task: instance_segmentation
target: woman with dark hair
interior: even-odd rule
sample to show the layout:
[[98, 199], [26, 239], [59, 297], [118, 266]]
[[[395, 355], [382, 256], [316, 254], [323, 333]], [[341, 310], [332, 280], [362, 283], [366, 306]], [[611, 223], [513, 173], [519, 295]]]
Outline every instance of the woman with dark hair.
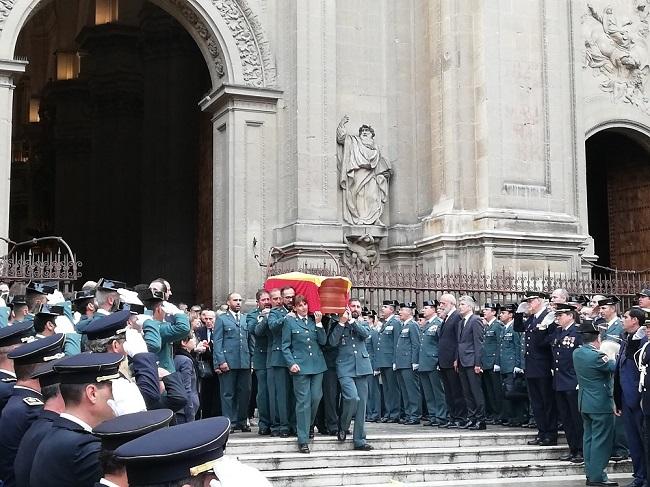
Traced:
[[174, 363], [176, 370], [181, 376], [187, 399], [185, 407], [176, 413], [177, 423], [184, 423], [194, 421], [195, 417], [200, 405], [197, 384], [196, 363], [194, 358], [192, 352], [196, 346], [196, 339], [193, 331], [189, 332], [188, 336], [178, 342], [174, 342]]

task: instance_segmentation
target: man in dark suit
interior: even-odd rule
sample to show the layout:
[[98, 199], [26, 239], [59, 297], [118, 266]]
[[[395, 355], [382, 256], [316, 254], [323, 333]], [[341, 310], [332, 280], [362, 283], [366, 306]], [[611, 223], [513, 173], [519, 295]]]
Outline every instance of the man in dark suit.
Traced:
[[[532, 445], [552, 446], [557, 444], [557, 412], [552, 383], [552, 377], [551, 370], [553, 361], [550, 341], [556, 326], [554, 320], [545, 320], [548, 313], [546, 302], [549, 296], [543, 293], [530, 291], [524, 298], [525, 302], [520, 305], [515, 315], [513, 328], [517, 332], [523, 332], [525, 340], [525, 375], [529, 393], [530, 402], [534, 417], [539, 430], [536, 439], [527, 442]], [[529, 316], [525, 319], [524, 312]]]
[[449, 421], [440, 423], [439, 427], [446, 428], [458, 428], [464, 424], [467, 412], [458, 373], [458, 328], [461, 320], [461, 316], [456, 308], [456, 298], [450, 294], [443, 294], [439, 299], [439, 304], [445, 314], [445, 319], [438, 330], [439, 338], [439, 355], [438, 359], [443, 383], [449, 416]]
[[462, 319], [459, 325], [458, 336], [458, 368], [462, 390], [467, 408], [467, 420], [462, 427], [467, 429], [480, 430], [486, 429], [485, 414], [485, 401], [482, 388], [481, 374], [482, 370], [481, 365], [483, 353], [483, 326], [480, 317], [474, 314], [475, 301], [471, 296], [465, 295], [460, 298], [458, 310]]
[[[214, 370], [213, 363], [213, 342], [214, 326], [216, 318], [214, 311], [209, 309], [203, 309], [200, 314], [201, 326], [195, 330], [197, 342], [197, 347], [195, 350], [197, 361], [207, 362], [210, 370]], [[221, 412], [220, 393], [219, 380], [216, 374], [199, 377], [199, 387], [201, 418], [206, 418], [220, 416]]]

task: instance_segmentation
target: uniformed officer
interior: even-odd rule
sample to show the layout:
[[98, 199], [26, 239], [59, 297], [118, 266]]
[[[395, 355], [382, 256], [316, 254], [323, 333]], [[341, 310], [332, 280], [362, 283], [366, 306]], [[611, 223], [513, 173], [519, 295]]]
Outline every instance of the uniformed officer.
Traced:
[[331, 333], [339, 323], [339, 317], [337, 314], [329, 314], [324, 316], [322, 322], [328, 338], [328, 341], [322, 349], [324, 355], [327, 368], [323, 375], [323, 395], [319, 409], [322, 416], [322, 420], [317, 416], [317, 423], [320, 433], [330, 436], [337, 436], [340, 425], [340, 419], [339, 415], [340, 411], [341, 391], [337, 374], [337, 365], [338, 347], [334, 347], [329, 344], [329, 339]]
[[42, 338], [20, 346], [9, 352], [8, 357], [13, 360], [17, 379], [12, 395], [4, 408], [0, 417], [0, 480], [4, 481], [4, 485], [10, 487], [15, 485], [15, 476], [13, 466], [18, 449], [23, 436], [31, 424], [38, 418], [43, 407], [43, 398], [41, 394], [39, 380], [31, 377], [37, 365], [43, 363], [63, 357], [62, 351], [64, 339], [64, 334], [57, 334], [50, 337]]
[[397, 382], [397, 375], [393, 367], [395, 363], [395, 351], [397, 340], [401, 327], [400, 320], [395, 314], [398, 303], [392, 300], [385, 300], [382, 305], [380, 314], [383, 320], [379, 333], [376, 351], [376, 366], [380, 372], [383, 386], [384, 398], [384, 415], [381, 420], [382, 423], [398, 423], [400, 418], [400, 392]]
[[323, 374], [327, 368], [321, 347], [325, 345], [327, 337], [321, 321], [322, 317], [321, 311], [315, 311], [313, 320], [308, 317], [308, 305], [305, 296], [299, 295], [294, 298], [293, 312], [287, 315], [282, 326], [282, 351], [293, 381], [295, 398], [296, 424], [298, 443], [300, 453], [309, 453], [308, 440], [312, 434], [311, 429], [322, 395], [322, 380]]
[[219, 375], [222, 408], [223, 414], [231, 420], [231, 432], [238, 428], [243, 432], [247, 432], [251, 429], [247, 424], [247, 413], [251, 390], [251, 360], [254, 350], [253, 336], [249, 334], [246, 322], [246, 316], [241, 312], [242, 296], [237, 293], [230, 293], [227, 299], [228, 312], [219, 316], [215, 324], [213, 339], [213, 358], [215, 370], [221, 371]]
[[633, 475], [634, 479], [630, 486], [641, 487], [647, 479], [646, 456], [643, 440], [643, 412], [641, 408], [641, 395], [639, 391], [640, 373], [635, 362], [634, 358], [637, 353], [647, 341], [645, 331], [642, 327], [645, 322], [646, 312], [642, 309], [635, 306], [624, 312], [622, 341], [617, 359], [614, 377], [614, 398], [618, 415], [622, 415], [625, 428], [627, 442], [633, 466]]
[[376, 357], [380, 323], [378, 323], [377, 314], [375, 310], [370, 310], [365, 317], [367, 321], [370, 333], [366, 341], [366, 348], [368, 351], [373, 370], [373, 374], [368, 379], [368, 398], [366, 410], [366, 421], [371, 422], [379, 422], [381, 419], [382, 400], [381, 402], [381, 385], [379, 379], [380, 372], [376, 364]]
[[436, 312], [439, 304], [436, 300], [423, 302], [422, 313], [425, 321], [422, 329], [420, 350], [418, 360], [418, 373], [424, 394], [427, 410], [429, 417], [426, 426], [435, 426], [448, 421], [444, 391], [438, 365], [439, 343], [438, 330], [442, 322]]
[[75, 330], [77, 330], [77, 324], [82, 320], [88, 320], [92, 318], [96, 310], [95, 301], [95, 289], [84, 290], [76, 291], [72, 300], [72, 309], [74, 313], [74, 318]]
[[5, 282], [0, 282], [0, 328], [8, 326], [9, 321], [11, 313], [11, 310], [9, 306], [9, 287]]
[[64, 409], [64, 403], [60, 393], [58, 376], [53, 369], [53, 365], [59, 361], [55, 360], [40, 364], [32, 375], [32, 379], [38, 379], [44, 404], [39, 416], [31, 425], [24, 435], [19, 446], [14, 463], [15, 482], [17, 487], [29, 487], [30, 473], [35, 460], [34, 454], [41, 441], [49, 432], [54, 421]]
[[39, 283], [31, 281], [26, 285], [25, 297], [26, 305], [27, 303], [28, 312], [23, 319], [25, 321], [33, 321], [34, 315], [37, 311], [39, 307], [47, 302], [47, 296], [55, 292], [57, 288], [55, 283]]
[[503, 409], [503, 392], [500, 372], [494, 370], [496, 359], [499, 349], [503, 331], [503, 323], [497, 319], [501, 307], [499, 303], [485, 303], [482, 310], [485, 329], [484, 336], [482, 363], [482, 382], [485, 393], [486, 407], [486, 422], [490, 424], [500, 424], [504, 418]]
[[123, 358], [122, 354], [112, 353], [83, 353], [70, 357], [66, 357], [54, 366], [54, 370], [59, 374], [61, 394], [65, 404], [65, 409], [53, 423], [50, 433], [42, 440], [35, 453], [35, 457], [40, 460], [39, 468], [33, 469], [30, 476], [30, 485], [37, 485], [41, 487], [57, 487], [65, 485], [72, 485], [80, 487], [92, 487], [102, 476], [99, 462], [100, 440], [92, 434], [92, 429], [102, 422], [113, 417], [113, 411], [109, 404], [112, 399], [111, 381], [120, 378], [118, 369]]
[[582, 416], [584, 432], [583, 439], [583, 447], [586, 479], [586, 486], [617, 486], [618, 482], [608, 481], [606, 470], [614, 434], [614, 425], [612, 379], [612, 373], [615, 368], [615, 361], [599, 350], [601, 342], [598, 326], [589, 320], [584, 320], [579, 329], [583, 339], [583, 345], [573, 350], [573, 362], [579, 386], [578, 391], [578, 406]]
[[259, 289], [256, 294], [257, 308], [246, 314], [246, 322], [249, 332], [254, 338], [254, 351], [252, 359], [252, 364], [257, 380], [257, 393], [256, 400], [258, 411], [258, 435], [270, 435], [272, 426], [269, 399], [269, 387], [273, 385], [269, 383], [267, 359], [268, 354], [269, 340], [272, 339], [270, 331], [268, 328], [268, 318], [271, 308], [271, 300], [269, 292], [263, 289]]
[[159, 429], [168, 427], [174, 416], [173, 410], [165, 409], [152, 410], [128, 414], [109, 419], [101, 423], [93, 429], [93, 434], [101, 439], [100, 464], [103, 476], [95, 485], [95, 487], [129, 485], [125, 465], [115, 457], [115, 451], [124, 444]]
[[555, 315], [558, 326], [550, 337], [554, 361], [553, 386], [558, 412], [563, 425], [567, 442], [571, 451], [561, 456], [559, 460], [567, 460], [578, 465], [584, 461], [583, 456], [582, 443], [583, 431], [581, 417], [578, 408], [577, 378], [573, 362], [573, 353], [576, 347], [582, 344], [582, 334], [578, 333], [578, 328], [575, 323], [577, 314], [573, 305], [562, 303], [555, 303]]
[[11, 311], [9, 319], [9, 323], [14, 324], [23, 321], [25, 317], [29, 312], [26, 300], [24, 295], [16, 295], [12, 297], [11, 296], [8, 305]]
[[152, 319], [144, 321], [143, 326], [146, 337], [147, 335], [147, 328], [158, 328], [158, 334], [152, 333], [152, 337], [159, 337], [160, 341], [159, 347], [156, 343], [152, 345], [151, 340], [146, 340], [149, 351], [156, 353], [156, 348], [160, 349], [157, 353], [160, 367], [170, 372], [175, 372], [175, 368], [173, 360], [173, 343], [185, 338], [191, 330], [188, 315], [184, 313], [173, 304], [165, 301], [163, 292], [152, 289], [147, 289], [138, 294], [139, 298], [152, 313]]
[[80, 319], [75, 325], [75, 330], [79, 333], [83, 333], [85, 329], [93, 320], [119, 310], [120, 298], [118, 289], [126, 288], [126, 283], [111, 279], [101, 278], [97, 283], [94, 293], [94, 304], [95, 310], [92, 316], [88, 315], [80, 317]]
[[422, 412], [422, 400], [417, 372], [419, 367], [420, 335], [419, 326], [413, 318], [416, 303], [401, 303], [399, 311], [399, 315], [401, 322], [400, 330], [396, 344], [394, 368], [404, 404], [406, 416], [403, 424], [410, 425], [420, 424]]
[[338, 348], [338, 354], [336, 363], [338, 379], [341, 386], [342, 402], [341, 422], [337, 437], [339, 441], [345, 441], [347, 432], [354, 417], [353, 441], [355, 450], [361, 450], [368, 451], [374, 448], [366, 442], [365, 427], [365, 416], [368, 393], [368, 378], [374, 374], [366, 346], [366, 339], [371, 335], [368, 326], [361, 318], [361, 305], [359, 299], [351, 299], [348, 304], [349, 312], [347, 311], [341, 316], [338, 324], [331, 332], [328, 340], [330, 345]]
[[20, 322], [4, 328], [0, 329], [0, 414], [13, 392], [13, 388], [16, 382], [16, 376], [13, 361], [7, 356], [11, 351], [22, 344], [26, 343], [31, 340], [34, 334], [34, 330], [31, 322]]
[[516, 304], [509, 304], [500, 310], [499, 316], [503, 326], [502, 336], [499, 345], [499, 349], [495, 360], [494, 371], [500, 373], [504, 392], [504, 417], [502, 424], [506, 426], [520, 427], [525, 420], [527, 412], [527, 400], [518, 396], [515, 386], [515, 381], [518, 375], [523, 375], [522, 338], [522, 333], [514, 331], [513, 327], [514, 317], [517, 308]]
[[[33, 323], [36, 334], [36, 338], [41, 338], [52, 335], [59, 331], [56, 321], [58, 317], [62, 317], [67, 321], [65, 315], [65, 311], [63, 303], [59, 305], [51, 305], [46, 303], [39, 306], [33, 318]], [[70, 329], [69, 332], [65, 333], [64, 352], [67, 356], [81, 353], [81, 336]]]
[[[553, 360], [548, 336], [554, 332], [556, 325], [552, 317], [546, 318], [549, 312], [545, 303], [548, 297], [545, 293], [529, 291], [515, 314], [513, 329], [524, 334], [525, 348], [524, 346], [525, 374], [532, 411], [538, 428], [538, 433], [535, 439], [527, 442], [532, 445], [551, 446], [557, 444], [557, 411], [552, 384], [552, 375], [551, 371]], [[523, 318], [525, 310], [528, 318]]]
[[282, 329], [285, 317], [293, 308], [293, 303], [295, 296], [295, 290], [290, 287], [286, 287], [281, 290], [282, 303], [272, 308], [268, 318], [268, 326], [272, 334], [272, 338], [269, 355], [270, 375], [270, 382], [274, 385], [270, 390], [270, 398], [271, 412], [278, 436], [285, 438], [289, 436], [290, 425], [292, 416], [295, 420], [295, 402], [292, 398], [290, 391], [292, 385], [282, 349]]

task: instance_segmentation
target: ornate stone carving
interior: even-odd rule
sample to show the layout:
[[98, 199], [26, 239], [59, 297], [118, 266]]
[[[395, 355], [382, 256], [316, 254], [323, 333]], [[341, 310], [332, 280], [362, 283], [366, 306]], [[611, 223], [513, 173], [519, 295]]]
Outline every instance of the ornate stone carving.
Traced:
[[244, 0], [212, 0], [213, 4], [218, 9], [229, 28], [236, 42], [240, 55], [244, 80], [248, 85], [257, 87], [272, 86], [276, 85], [276, 73], [271, 57], [268, 43], [265, 39], [261, 26], [257, 17]]
[[383, 157], [374, 140], [375, 133], [371, 126], [365, 125], [360, 126], [358, 136], [347, 134], [345, 126], [350, 119], [346, 114], [337, 127], [337, 156], [339, 175], [339, 185], [343, 192], [343, 218], [345, 222], [355, 225], [384, 225], [380, 220], [388, 195], [388, 185], [392, 170], [390, 162]]
[[349, 269], [362, 269], [369, 270], [378, 265], [380, 259], [379, 246], [379, 241], [369, 234], [365, 234], [360, 236], [346, 235], [347, 243], [347, 247], [343, 254], [342, 259], [343, 265]]
[[0, 0], [0, 31], [2, 30], [5, 22], [13, 7], [16, 0]]
[[224, 77], [225, 71], [223, 57], [217, 40], [212, 34], [210, 30], [203, 21], [188, 4], [186, 0], [169, 0], [172, 4], [176, 6], [181, 13], [191, 25], [196, 33], [205, 41], [207, 48], [211, 56], [215, 71], [220, 78]]
[[646, 85], [650, 68], [650, 52], [648, 47], [650, 0], [628, 0], [623, 2], [615, 2], [615, 7], [609, 4], [601, 11], [588, 2], [587, 11], [582, 20], [585, 43], [585, 66], [593, 69], [600, 82], [600, 89], [611, 94], [614, 101], [628, 103], [636, 106], [646, 113], [650, 114], [650, 105], [646, 89]]

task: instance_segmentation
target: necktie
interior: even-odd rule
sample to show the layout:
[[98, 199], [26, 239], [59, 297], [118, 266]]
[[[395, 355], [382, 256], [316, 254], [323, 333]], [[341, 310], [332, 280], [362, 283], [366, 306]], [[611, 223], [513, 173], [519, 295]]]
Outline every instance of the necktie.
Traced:
[[302, 319], [305, 325], [307, 325], [307, 318], [306, 317]]
[[238, 311], [236, 314], [236, 320], [239, 324], [240, 318], [240, 314]]

